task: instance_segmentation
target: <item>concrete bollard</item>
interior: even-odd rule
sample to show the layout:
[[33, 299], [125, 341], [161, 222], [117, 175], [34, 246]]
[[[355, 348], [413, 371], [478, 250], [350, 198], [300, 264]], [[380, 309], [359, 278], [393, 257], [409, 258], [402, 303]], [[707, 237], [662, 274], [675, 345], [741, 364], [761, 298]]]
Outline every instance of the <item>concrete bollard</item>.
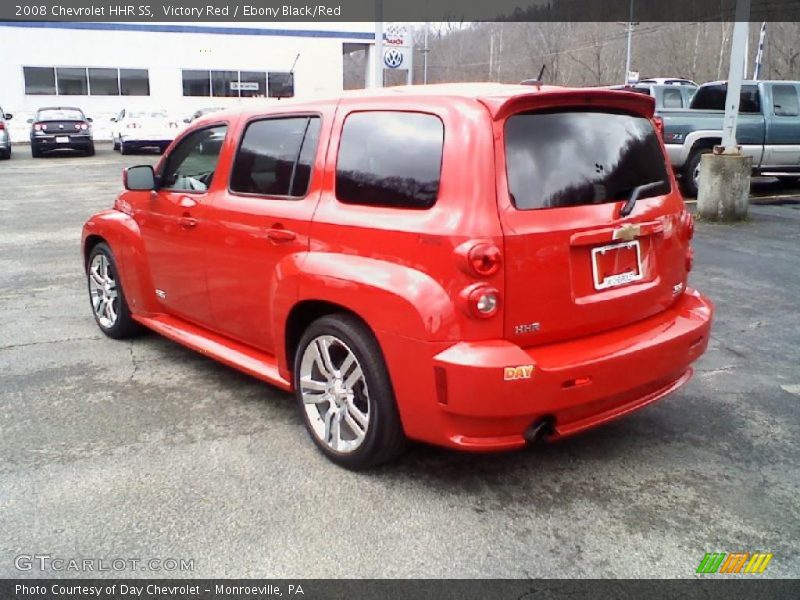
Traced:
[[702, 219], [726, 221], [736, 221], [746, 219], [748, 211], [752, 162], [752, 157], [735, 154], [706, 154], [701, 157], [700, 166], [700, 182], [697, 201], [697, 213]]

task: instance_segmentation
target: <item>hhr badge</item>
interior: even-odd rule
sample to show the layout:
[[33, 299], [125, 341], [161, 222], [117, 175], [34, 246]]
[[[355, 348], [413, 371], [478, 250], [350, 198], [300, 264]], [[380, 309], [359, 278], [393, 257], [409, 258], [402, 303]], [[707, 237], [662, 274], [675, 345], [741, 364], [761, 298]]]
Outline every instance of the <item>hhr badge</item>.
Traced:
[[534, 322], [535, 323], [522, 324], [514, 326], [514, 331], [515, 335], [520, 335], [538, 332], [540, 328], [540, 323]]
[[530, 379], [535, 365], [521, 365], [523, 366], [509, 367], [504, 367], [504, 380], [508, 381], [522, 379]]

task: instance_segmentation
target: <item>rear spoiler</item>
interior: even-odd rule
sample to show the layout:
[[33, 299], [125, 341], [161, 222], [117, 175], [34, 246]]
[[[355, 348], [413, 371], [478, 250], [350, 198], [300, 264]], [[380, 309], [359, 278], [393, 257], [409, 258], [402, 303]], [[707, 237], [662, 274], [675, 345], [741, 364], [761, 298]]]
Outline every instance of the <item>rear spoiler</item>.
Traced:
[[655, 112], [655, 99], [650, 96], [634, 92], [593, 88], [565, 88], [542, 86], [534, 89], [527, 93], [523, 93], [512, 96], [492, 96], [482, 97], [478, 100], [486, 106], [494, 120], [505, 119], [508, 115], [527, 110], [535, 110], [557, 108], [595, 107], [602, 108], [612, 108], [640, 115], [649, 119], [653, 117]]

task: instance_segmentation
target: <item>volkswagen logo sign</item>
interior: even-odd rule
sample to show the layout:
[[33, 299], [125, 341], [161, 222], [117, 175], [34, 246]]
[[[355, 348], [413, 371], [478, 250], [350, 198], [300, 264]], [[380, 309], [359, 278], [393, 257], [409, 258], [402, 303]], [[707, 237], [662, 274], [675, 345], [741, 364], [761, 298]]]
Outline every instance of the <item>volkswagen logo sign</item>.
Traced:
[[395, 48], [390, 48], [385, 51], [384, 56], [384, 62], [387, 67], [393, 69], [400, 67], [403, 61], [403, 52]]

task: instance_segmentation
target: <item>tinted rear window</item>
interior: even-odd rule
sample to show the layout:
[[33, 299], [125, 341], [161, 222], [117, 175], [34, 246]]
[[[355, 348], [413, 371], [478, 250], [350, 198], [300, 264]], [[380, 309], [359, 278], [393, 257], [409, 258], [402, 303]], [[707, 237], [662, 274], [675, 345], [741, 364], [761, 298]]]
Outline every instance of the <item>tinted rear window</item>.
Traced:
[[409, 208], [428, 208], [434, 204], [438, 195], [442, 157], [444, 130], [443, 124], [439, 118], [429, 114], [406, 112], [374, 111], [354, 113], [347, 117], [343, 129], [339, 150], [336, 174], [336, 196], [343, 203]]
[[664, 186], [642, 196], [646, 197], [667, 193], [669, 181], [663, 156], [657, 135], [648, 119], [623, 113], [573, 111], [522, 113], [509, 118], [505, 127], [505, 141], [508, 184], [512, 202], [517, 209], [523, 210], [597, 204], [627, 199], [635, 187], [657, 181], [665, 182]]

